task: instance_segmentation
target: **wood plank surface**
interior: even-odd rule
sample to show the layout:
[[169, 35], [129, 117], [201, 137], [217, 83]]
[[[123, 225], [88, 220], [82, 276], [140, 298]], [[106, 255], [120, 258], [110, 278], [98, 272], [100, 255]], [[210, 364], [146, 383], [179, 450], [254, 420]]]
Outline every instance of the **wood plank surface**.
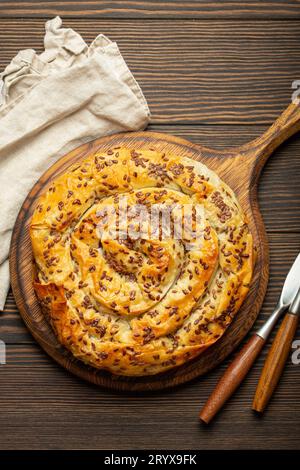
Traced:
[[[77, 29], [89, 44], [101, 32], [117, 42], [126, 61], [142, 87], [151, 109], [153, 123], [220, 124], [270, 124], [287, 106], [291, 100], [292, 90], [292, 82], [300, 78], [300, 18], [296, 21], [184, 21], [180, 20], [164, 21], [145, 21], [125, 20], [121, 22], [110, 20], [68, 20], [63, 24]], [[4, 67], [21, 48], [34, 48], [38, 51], [42, 51], [44, 28], [44, 19], [28, 20], [4, 19], [0, 25], [0, 68]]]
[[[260, 134], [288, 104], [291, 98], [291, 82], [300, 78], [300, 1], [187, 1], [130, 1], [126, 2], [82, 1], [41, 2], [5, 0], [0, 3], [0, 71], [21, 48], [35, 48], [41, 52], [45, 18], [60, 14], [64, 20], [64, 26], [76, 28], [89, 43], [100, 31], [116, 40], [128, 64], [144, 90], [152, 112], [152, 130], [178, 135], [195, 142], [222, 148], [244, 143]], [[67, 373], [49, 358], [35, 343], [22, 322], [10, 293], [4, 313], [0, 315], [0, 336], [7, 344], [7, 365], [0, 365], [1, 410], [0, 415], [0, 449], [28, 448], [135, 449], [151, 448], [222, 449], [300, 449], [300, 384], [299, 367], [289, 361], [278, 389], [264, 417], [260, 419], [250, 411], [252, 400], [267, 348], [241, 388], [211, 426], [207, 428], [198, 423], [197, 413], [229, 361], [202, 378], [175, 390], [144, 395], [116, 394], [85, 383]], [[289, 267], [300, 248], [300, 140], [299, 135], [283, 145], [268, 162], [261, 177], [259, 188], [259, 199], [270, 242], [270, 281], [262, 312], [256, 324], [256, 329], [272, 311]]]
[[199, 19], [230, 18], [246, 19], [253, 18], [257, 19], [266, 18], [284, 18], [292, 20], [300, 14], [300, 6], [298, 1], [280, 0], [245, 0], [241, 1], [233, 0], [221, 0], [213, 1], [189, 0], [185, 1], [175, 0], [170, 1], [162, 0], [130, 0], [126, 1], [120, 0], [115, 1], [95, 0], [68, 0], [57, 2], [50, 0], [41, 2], [37, 0], [25, 1], [5, 0], [0, 3], [0, 17], [49, 17], [57, 15], [62, 15], [66, 17], [92, 18], [103, 17], [120, 19], [125, 18], [136, 18], [141, 19], [156, 18], [186, 18]]
[[7, 365], [0, 366], [1, 376], [1, 409], [6, 411], [0, 415], [1, 435], [0, 449], [41, 449], [206, 449], [264, 449], [268, 448], [281, 449], [299, 449], [300, 424], [298, 418], [300, 411], [299, 384], [299, 367], [288, 362], [278, 389], [263, 418], [259, 418], [250, 410], [259, 374], [268, 349], [264, 350], [258, 362], [236, 394], [208, 428], [198, 422], [199, 409], [204, 402], [228, 363], [227, 361], [220, 367], [199, 380], [171, 391], [147, 394], [141, 393], [137, 394], [113, 393], [76, 379], [48, 358], [38, 346], [33, 345], [7, 345]]

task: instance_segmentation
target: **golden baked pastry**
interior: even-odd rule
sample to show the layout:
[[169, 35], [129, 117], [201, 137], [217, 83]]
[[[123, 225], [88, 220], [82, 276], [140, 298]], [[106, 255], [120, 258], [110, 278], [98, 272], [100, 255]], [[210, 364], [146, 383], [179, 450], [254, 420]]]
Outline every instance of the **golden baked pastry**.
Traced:
[[[89, 365], [121, 375], [136, 376], [156, 374], [191, 360], [220, 338], [232, 320], [248, 292], [253, 270], [253, 243], [246, 219], [233, 192], [217, 175], [202, 164], [193, 160], [151, 150], [133, 150], [118, 147], [91, 155], [54, 181], [45, 194], [41, 196], [31, 221], [30, 233], [37, 270], [35, 290], [60, 342], [78, 358]], [[155, 206], [169, 214], [169, 233], [160, 215], [157, 219], [147, 217]], [[188, 207], [190, 228], [183, 225], [182, 207]], [[132, 211], [120, 214], [124, 200]], [[199, 220], [203, 223], [199, 232], [193, 229]], [[174, 226], [182, 228], [180, 236], [175, 236]], [[197, 211], [200, 207], [202, 212], [199, 218]]]

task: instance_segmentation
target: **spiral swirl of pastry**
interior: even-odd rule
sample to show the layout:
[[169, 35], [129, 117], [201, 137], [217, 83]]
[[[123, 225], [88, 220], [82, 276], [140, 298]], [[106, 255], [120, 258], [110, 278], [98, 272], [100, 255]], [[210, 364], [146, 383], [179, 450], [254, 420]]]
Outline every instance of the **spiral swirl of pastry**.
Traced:
[[[35, 290], [59, 340], [75, 357], [96, 368], [105, 369], [120, 375], [138, 376], [155, 374], [170, 369], [194, 358], [222, 336], [247, 294], [253, 271], [253, 245], [246, 219], [232, 190], [213, 172], [199, 162], [152, 150], [133, 150], [119, 147], [91, 155], [56, 179], [40, 198], [31, 222], [30, 231], [37, 272]], [[170, 230], [166, 232], [166, 227], [160, 216], [154, 220], [151, 215], [155, 206], [168, 213]], [[198, 232], [193, 230], [197, 221], [196, 210], [201, 207], [202, 229]], [[183, 224], [183, 207], [189, 208], [189, 228]], [[180, 237], [174, 235], [175, 220], [181, 229]], [[131, 211], [120, 214], [124, 200]]]

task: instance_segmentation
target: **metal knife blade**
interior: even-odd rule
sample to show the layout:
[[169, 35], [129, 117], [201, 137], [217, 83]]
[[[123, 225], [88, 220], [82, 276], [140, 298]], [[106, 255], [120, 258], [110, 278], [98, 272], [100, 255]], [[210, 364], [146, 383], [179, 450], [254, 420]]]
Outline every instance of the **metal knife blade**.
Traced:
[[297, 294], [298, 290], [300, 286], [300, 253], [299, 253], [290, 269], [283, 286], [279, 301], [274, 311], [267, 321], [256, 333], [259, 336], [265, 340], [267, 339], [274, 326], [281, 315], [290, 305], [293, 301]]
[[298, 291], [300, 284], [300, 253], [299, 253], [292, 266], [286, 278], [281, 294], [280, 299], [283, 305], [289, 306], [293, 301]]

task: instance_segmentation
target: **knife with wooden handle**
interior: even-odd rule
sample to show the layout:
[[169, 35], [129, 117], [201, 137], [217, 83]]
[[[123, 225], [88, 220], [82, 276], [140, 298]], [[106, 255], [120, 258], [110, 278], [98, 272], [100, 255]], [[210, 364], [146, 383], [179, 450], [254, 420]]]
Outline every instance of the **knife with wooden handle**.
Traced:
[[255, 361], [278, 319], [283, 313], [290, 306], [294, 299], [298, 290], [300, 282], [300, 255], [299, 253], [286, 278], [279, 301], [274, 311], [267, 321], [250, 339], [236, 356], [221, 378], [204, 406], [200, 412], [199, 417], [204, 423], [209, 423], [216, 414], [239, 386], [245, 377]]
[[296, 332], [297, 326], [299, 321], [300, 307], [300, 288], [297, 294], [283, 320], [268, 354], [262, 371], [253, 402], [252, 409], [259, 412], [263, 412], [269, 401], [278, 383], [291, 348], [291, 344]]

